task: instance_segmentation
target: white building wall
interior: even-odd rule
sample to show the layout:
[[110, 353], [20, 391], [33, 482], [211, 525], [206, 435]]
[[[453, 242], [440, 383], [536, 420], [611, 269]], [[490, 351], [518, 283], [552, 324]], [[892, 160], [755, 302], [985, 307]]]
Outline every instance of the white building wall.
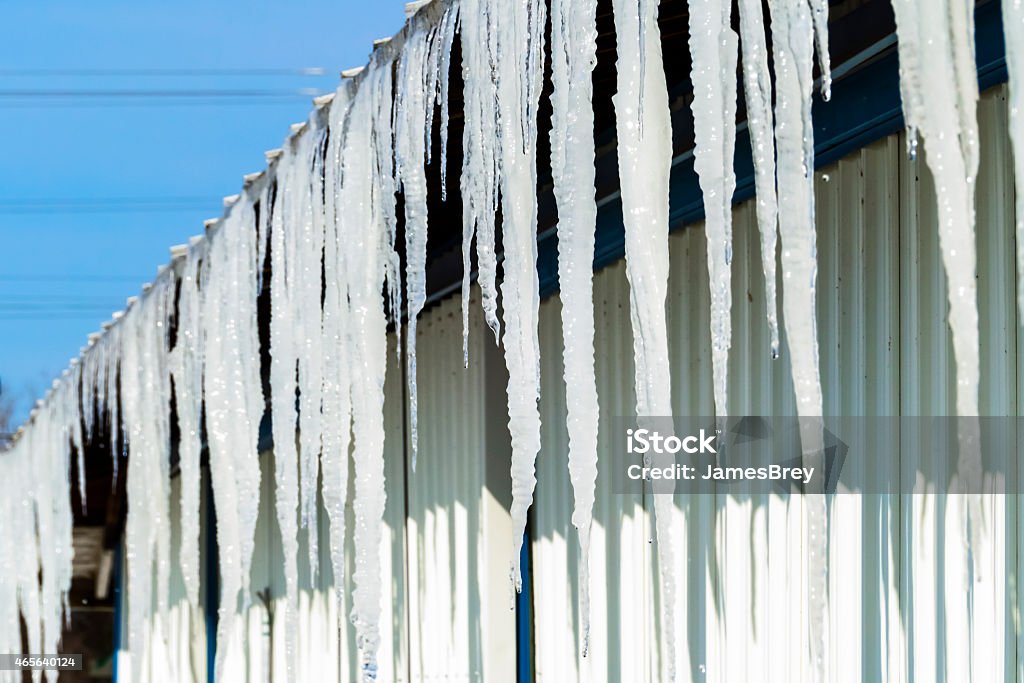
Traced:
[[[964, 546], [955, 496], [836, 495], [829, 502], [829, 659], [834, 681], [947, 681], [1012, 679], [1018, 667], [1015, 629], [1019, 513], [1013, 497], [987, 496], [977, 575], [967, 580], [959, 569]], [[910, 162], [902, 134], [875, 143], [816, 173], [819, 270], [817, 309], [825, 409], [827, 415], [955, 415], [952, 343], [946, 320], [946, 293], [937, 235], [933, 186], [922, 157]], [[595, 527], [591, 654], [581, 658], [575, 581], [578, 544], [570, 523], [572, 497], [566, 465], [565, 398], [562, 378], [559, 303], [555, 296], [542, 304], [544, 446], [540, 457], [533, 551], [537, 674], [540, 681], [660, 681], [657, 593], [649, 502], [611, 493], [606, 471], [599, 474]], [[799, 499], [721, 494], [677, 498], [677, 524], [688, 550], [678, 554], [677, 576], [686, 576], [677, 604], [676, 681], [809, 681], [805, 557], [808, 550]], [[1015, 296], [1013, 184], [1007, 128], [1005, 86], [985, 92], [980, 108], [982, 171], [978, 179], [978, 278], [982, 336], [981, 410], [987, 415], [1017, 415], [1020, 381]], [[730, 357], [730, 412], [749, 415], [796, 414], [784, 342], [782, 359], [770, 361], [757, 227], [752, 200], [734, 210], [733, 345]], [[672, 234], [669, 321], [675, 411], [680, 414], [713, 415], [705, 242], [700, 224]], [[634, 414], [628, 287], [622, 262], [595, 275], [598, 384], [603, 417]], [[611, 452], [603, 434], [598, 457], [607, 462]]]
[[[391, 352], [385, 392], [387, 503], [382, 553], [384, 588], [380, 681], [514, 681], [515, 633], [509, 586], [509, 459], [503, 361], [473, 295], [469, 369], [463, 369], [460, 302], [450, 298], [423, 314], [419, 328], [419, 459], [416, 473], [411, 470], [402, 368]], [[871, 494], [830, 499], [828, 655], [834, 681], [962, 681], [970, 668], [978, 681], [1024, 678], [1018, 658], [1018, 567], [1024, 555], [1017, 540], [1024, 512], [1013, 497], [987, 497], [978, 575], [968, 581], [952, 570], [963, 547], [954, 498], [932, 495], [896, 496]], [[828, 415], [939, 415], [953, 413], [953, 360], [931, 182], [923, 161], [907, 160], [904, 136], [894, 134], [816, 173], [819, 272], [817, 305], [825, 408]], [[589, 657], [582, 658], [577, 595], [578, 544], [572, 527], [558, 295], [541, 303], [542, 446], [532, 521], [533, 654], [537, 681], [659, 681], [663, 658], [650, 500], [612, 493], [606, 468], [598, 474], [592, 561], [592, 626]], [[809, 681], [805, 558], [808, 551], [800, 498], [726, 495], [677, 496], [676, 522], [684, 548], [677, 553], [677, 576], [684, 577], [676, 607], [678, 681]], [[991, 415], [1017, 415], [1024, 376], [1017, 368], [1022, 352], [1014, 294], [1013, 184], [1006, 124], [1005, 86], [985, 93], [980, 109], [983, 167], [978, 179], [979, 293], [982, 335], [982, 411]], [[730, 409], [733, 414], [786, 415], [796, 412], [783, 334], [783, 357], [771, 361], [755, 213], [750, 200], [734, 209], [733, 346], [730, 358]], [[675, 412], [705, 416], [713, 413], [705, 242], [699, 225], [672, 234], [669, 320]], [[285, 680], [283, 598], [280, 539], [273, 508], [272, 453], [262, 456], [263, 484], [252, 590], [269, 589], [270, 607], [253, 594], [235, 643], [237, 680]], [[325, 513], [321, 508], [319, 578], [310, 581], [305, 534], [300, 540], [299, 680], [356, 681], [358, 665], [346, 590], [339, 638]], [[628, 288], [622, 261], [595, 275], [597, 380], [603, 417], [631, 415], [635, 406]], [[144, 680], [205, 680], [205, 616], [185, 605], [179, 577], [172, 576], [171, 624], [152, 630]], [[611, 454], [608, 433], [598, 435], [601, 463]], [[973, 611], [958, 608], [970, 586]], [[350, 541], [346, 589], [352, 577]], [[130, 662], [122, 655], [122, 681]]]

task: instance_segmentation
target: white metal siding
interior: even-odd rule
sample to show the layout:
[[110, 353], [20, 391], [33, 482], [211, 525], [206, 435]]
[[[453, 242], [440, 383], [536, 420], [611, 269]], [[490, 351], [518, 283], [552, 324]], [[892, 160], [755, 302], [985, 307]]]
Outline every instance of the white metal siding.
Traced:
[[[384, 591], [379, 679], [401, 681], [512, 681], [515, 641], [509, 591], [509, 456], [503, 362], [473, 294], [469, 369], [463, 369], [460, 302], [452, 298], [424, 313], [419, 326], [419, 468], [410, 472], [402, 369], [391, 347], [385, 393], [387, 504], [382, 545]], [[1014, 497], [988, 497], [969, 631], [962, 578], [951, 571], [963, 546], [954, 499], [932, 495], [888, 495], [835, 496], [830, 502], [829, 593], [830, 666], [836, 681], [960, 681], [970, 666], [979, 682], [1024, 676], [1017, 658], [1021, 510]], [[936, 415], [953, 411], [953, 361], [931, 183], [923, 161], [908, 161], [903, 136], [894, 134], [816, 173], [819, 267], [817, 304], [825, 410], [828, 415]], [[532, 530], [534, 657], [538, 681], [658, 681], [663, 659], [650, 500], [612, 493], [606, 466], [599, 469], [593, 538], [590, 654], [582, 659], [577, 577], [578, 547], [572, 526], [558, 296], [541, 303], [542, 444]], [[804, 501], [771, 495], [677, 496], [676, 521], [683, 547], [677, 554], [677, 576], [685, 577], [676, 603], [678, 681], [808, 681]], [[978, 181], [978, 242], [982, 353], [981, 407], [986, 415], [1019, 415], [1021, 345], [1014, 299], [1013, 188], [1007, 138], [1005, 88], [986, 92], [980, 108], [983, 165]], [[733, 329], [729, 390], [732, 414], [793, 415], [795, 406], [784, 337], [782, 359], [771, 361], [756, 222], [752, 201], [734, 210]], [[674, 404], [678, 414], [707, 415], [713, 413], [705, 242], [699, 225], [671, 236], [671, 275], [668, 306]], [[273, 500], [273, 461], [270, 453], [261, 458], [263, 482], [252, 590], [269, 589], [274, 617], [254, 593], [234, 642], [237, 680], [268, 680], [285, 680], [282, 558]], [[358, 681], [356, 644], [347, 620], [353, 553], [349, 540], [342, 637], [337, 639], [335, 585], [328, 556], [328, 515], [320, 508], [319, 578], [310, 581], [305, 533], [300, 536], [300, 605], [296, 673], [304, 680]], [[597, 380], [603, 420], [635, 411], [629, 295], [622, 261], [595, 275]], [[205, 680], [204, 613], [186, 607], [179, 575], [174, 574], [169, 628], [153, 628], [149, 659], [142, 664], [149, 680]], [[611, 447], [606, 429], [599, 436], [600, 462], [607, 462]], [[177, 529], [176, 486], [171, 504]]]
[[[953, 413], [954, 376], [945, 287], [937, 237], [934, 190], [923, 159], [907, 160], [904, 136], [894, 134], [816, 173], [819, 272], [817, 308], [825, 408], [827, 415], [940, 415]], [[1012, 678], [1018, 667], [1015, 634], [1018, 514], [1013, 497], [987, 496], [978, 577], [966, 582], [957, 565], [964, 546], [955, 497], [930, 495], [894, 496], [840, 495], [830, 500], [829, 593], [830, 666], [835, 681], [961, 681], [972, 667], [976, 681]], [[543, 442], [540, 458], [533, 548], [537, 676], [540, 681], [601, 680], [647, 681], [660, 680], [657, 589], [649, 503], [610, 493], [606, 470], [599, 473], [593, 554], [593, 613], [590, 657], [581, 658], [575, 581], [578, 546], [570, 521], [572, 497], [566, 465], [565, 398], [562, 377], [559, 301], [556, 296], [541, 305]], [[677, 681], [807, 681], [806, 535], [799, 498], [721, 495], [677, 497], [677, 520], [686, 548], [678, 554], [677, 576], [686, 576], [677, 601]], [[1013, 184], [1007, 135], [1005, 86], [986, 92], [980, 107], [983, 169], [978, 179], [978, 278], [982, 336], [981, 410], [988, 415], [1018, 415], [1017, 322], [1014, 294]], [[734, 209], [733, 345], [730, 357], [729, 408], [734, 415], [795, 414], [784, 336], [782, 359], [770, 360], [756, 218], [751, 200]], [[669, 321], [675, 410], [681, 414], [713, 414], [704, 233], [698, 224], [672, 235]], [[621, 262], [595, 275], [597, 374], [603, 417], [634, 414], [628, 287]], [[601, 436], [598, 456], [606, 463], [610, 453], [606, 434]], [[973, 610], [968, 618], [964, 594], [970, 585]]]

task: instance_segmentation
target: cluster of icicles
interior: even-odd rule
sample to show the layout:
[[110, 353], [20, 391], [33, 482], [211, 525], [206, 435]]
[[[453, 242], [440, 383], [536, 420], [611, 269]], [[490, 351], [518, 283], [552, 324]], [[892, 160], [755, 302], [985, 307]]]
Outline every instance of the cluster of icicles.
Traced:
[[[412, 460], [417, 465], [416, 319], [426, 301], [427, 182], [434, 105], [439, 106], [442, 156], [447, 148], [450, 56], [456, 34], [461, 36], [464, 111], [462, 316], [467, 329], [472, 250], [486, 320], [506, 354], [512, 488], [511, 584], [521, 587], [519, 558], [540, 448], [537, 237], [537, 115], [542, 88], [547, 3], [540, 0], [439, 0], [413, 14], [400, 39], [375, 51], [368, 66], [319, 104], [307, 123], [295, 126], [284, 148], [268, 155], [269, 171], [251, 177], [220, 220], [192, 242], [91, 343], [35, 410], [29, 425], [0, 461], [0, 548], [19, 550], [0, 554], [0, 653], [19, 650], [18, 609], [26, 619], [31, 652], [56, 652], [71, 574], [70, 459], [106, 418], [115, 459], [131, 454], [127, 479], [128, 649], [140, 649], [150, 604], [166, 613], [170, 562], [180, 563], [189, 601], [199, 601], [199, 458], [205, 432], [217, 520], [221, 589], [217, 668], [223, 674], [226, 644], [247, 596], [260, 486], [258, 431], [269, 405], [275, 451], [276, 513], [284, 544], [287, 620], [296, 619], [298, 527], [316, 528], [318, 480], [330, 523], [330, 555], [337, 583], [344, 572], [345, 511], [352, 453], [355, 513], [352, 612], [365, 680], [375, 679], [381, 599], [378, 552], [385, 499], [382, 408], [387, 325], [403, 318], [396, 193], [403, 193], [406, 269], [404, 287]], [[740, 63], [753, 160], [772, 357], [780, 353], [775, 293], [777, 236], [781, 232], [784, 322], [800, 416], [822, 415], [815, 316], [814, 146], [811, 111], [815, 42], [824, 100], [830, 91], [826, 0], [769, 1], [775, 104], [761, 1], [738, 2], [740, 36], [733, 33], [729, 0], [691, 0], [689, 17], [696, 169], [703, 193], [710, 288], [714, 401], [718, 418], [725, 417], [730, 325], [731, 202], [735, 186], [736, 78]], [[580, 608], [585, 655], [589, 630], [589, 543], [597, 466], [598, 398], [595, 381], [592, 285], [596, 215], [591, 71], [596, 64], [596, 0], [551, 0], [551, 164], [557, 209], [570, 471], [580, 545]], [[924, 0], [893, 0], [899, 29], [902, 94], [913, 149], [920, 133], [937, 183], [958, 377], [958, 411], [977, 415], [978, 347], [974, 273], [973, 183], [978, 167], [972, 4], [946, 0], [940, 11]], [[673, 139], [655, 0], [613, 0], [618, 57], [615, 108], [639, 418], [672, 414], [666, 315], [669, 177]], [[667, 679], [674, 678], [674, 537], [671, 495], [655, 496]], [[1020, 0], [1004, 0], [1013, 141], [1024, 145], [1017, 81], [1024, 73], [1024, 9]], [[820, 681], [826, 664], [823, 552], [808, 565], [812, 665]], [[172, 392], [177, 419], [182, 521], [180, 556], [170, 557], [169, 475]], [[270, 397], [261, 383], [257, 297], [270, 288]], [[824, 549], [823, 512], [808, 505], [810, 542]], [[287, 626], [287, 662], [293, 660], [296, 623]], [[1024, 270], [1024, 221], [1017, 226]], [[1017, 155], [1017, 180], [1024, 179], [1023, 153]], [[442, 200], [449, 183], [442, 157]]]

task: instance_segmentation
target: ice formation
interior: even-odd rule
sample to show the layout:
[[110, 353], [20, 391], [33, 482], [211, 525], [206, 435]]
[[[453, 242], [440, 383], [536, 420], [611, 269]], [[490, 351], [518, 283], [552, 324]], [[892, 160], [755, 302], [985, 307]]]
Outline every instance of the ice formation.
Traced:
[[475, 237], [476, 243], [478, 280], [486, 322], [498, 339], [500, 331], [497, 312], [495, 217], [498, 205], [500, 154], [497, 112], [495, 106], [498, 96], [495, 70], [498, 62], [498, 7], [494, 0], [463, 0], [460, 12], [464, 108], [463, 163], [460, 188], [463, 206], [462, 256], [463, 260], [462, 301], [464, 362], [468, 364], [469, 293], [472, 270], [471, 247]]
[[732, 198], [736, 182], [733, 164], [736, 130], [736, 99], [737, 37], [730, 27], [731, 15], [731, 0], [693, 0], [689, 5], [690, 49], [692, 63], [691, 74], [694, 96], [691, 105], [694, 119], [695, 141], [695, 167], [703, 194], [711, 302], [711, 340], [715, 410], [719, 419], [727, 415], [728, 357], [731, 341], [731, 318]]
[[539, 382], [540, 378], [538, 328], [539, 304], [539, 280], [536, 267], [537, 251], [536, 147], [538, 134], [536, 113], [543, 77], [545, 6], [540, 0], [528, 0], [512, 6], [493, 4], [485, 17], [502, 10], [501, 19], [492, 29], [497, 35], [498, 61], [495, 68], [499, 122], [500, 194], [501, 199], [503, 262], [501, 288], [504, 356], [509, 375], [507, 394], [512, 453], [512, 581], [517, 592], [522, 586], [520, 559], [528, 512], [536, 483], [535, 460], [540, 448]]
[[[411, 24], [413, 28], [399, 61], [395, 108], [395, 133], [396, 184], [403, 193], [405, 214], [406, 296], [408, 327], [406, 345], [409, 403], [410, 447], [412, 455], [412, 470], [416, 471], [418, 450], [418, 409], [416, 343], [417, 318], [426, 301], [427, 194], [425, 164], [429, 160], [430, 140], [434, 105], [439, 97], [442, 108], [441, 137], [442, 150], [446, 149], [448, 120], [447, 91], [449, 59], [458, 9], [454, 6], [446, 10], [436, 28], [414, 18]], [[442, 151], [441, 170], [443, 183], [446, 159]]]
[[335, 586], [339, 621], [344, 612], [341, 587], [344, 581], [345, 511], [348, 491], [349, 469], [349, 451], [351, 440], [351, 409], [350, 378], [348, 366], [350, 342], [348, 330], [347, 286], [344, 262], [344, 245], [340, 232], [344, 208], [338, 203], [341, 180], [340, 170], [347, 117], [350, 105], [348, 85], [336, 92], [328, 113], [330, 134], [327, 155], [329, 163], [325, 167], [325, 207], [324, 294], [322, 340], [324, 374], [322, 392], [323, 426], [321, 463], [323, 500], [329, 518], [330, 554]]
[[170, 368], [174, 384], [175, 404], [179, 430], [178, 457], [180, 488], [180, 539], [179, 563], [189, 603], [194, 606], [199, 605], [200, 571], [199, 563], [200, 473], [201, 434], [200, 429], [203, 389], [202, 378], [204, 333], [201, 316], [202, 300], [199, 288], [200, 266], [205, 252], [200, 243], [190, 248], [185, 257], [179, 282], [177, 332], [170, 360]]
[[[124, 339], [120, 374], [126, 438], [130, 455], [126, 486], [128, 510], [125, 531], [128, 593], [133, 597], [128, 603], [128, 650], [141, 654], [144, 643], [144, 627], [154, 595], [160, 615], [167, 616], [167, 591], [170, 568], [169, 467], [170, 450], [168, 348], [168, 293], [174, 291], [174, 284], [166, 274], [145, 290], [140, 299], [133, 298], [122, 323]], [[133, 676], [137, 681], [142, 673], [133, 670]]]
[[281, 536], [284, 562], [285, 593], [286, 655], [295, 652], [295, 630], [298, 606], [298, 517], [299, 501], [298, 456], [296, 445], [296, 412], [295, 401], [297, 354], [294, 332], [296, 326], [293, 320], [294, 305], [290, 280], [292, 269], [289, 253], [290, 242], [285, 220], [288, 193], [282, 186], [287, 177], [287, 166], [292, 161], [287, 154], [278, 164], [279, 179], [271, 182], [265, 195], [264, 210], [269, 213], [267, 258], [271, 261], [270, 298], [270, 381], [271, 393], [277, 400], [271, 400], [271, 414], [274, 449], [275, 511]]
[[[672, 414], [670, 369], [665, 308], [669, 270], [668, 249], [668, 201], [672, 143], [666, 80], [662, 63], [656, 3], [645, 3], [642, 15], [634, 2], [614, 0], [613, 5], [618, 54], [617, 69], [617, 93], [612, 97], [615, 109], [625, 238], [626, 272], [629, 283], [638, 417], [642, 420]], [[675, 626], [674, 622], [675, 580], [673, 573], [676, 534], [672, 526], [673, 499], [669, 492], [654, 495], [658, 545], [658, 557], [666, 679], [674, 679]], [[644, 102], [642, 110], [638, 106], [642, 87]], [[641, 32], [646, 36], [642, 46]]]
[[337, 206], [345, 208], [340, 214], [339, 239], [344, 246], [342, 258], [348, 296], [347, 359], [351, 387], [354, 446], [353, 456], [355, 480], [354, 529], [355, 564], [351, 614], [361, 658], [363, 680], [375, 680], [377, 671], [376, 655], [381, 639], [379, 625], [381, 606], [380, 547], [382, 519], [385, 505], [384, 467], [383, 388], [386, 365], [386, 319], [382, 294], [389, 257], [388, 207], [393, 211], [394, 195], [381, 197], [382, 189], [390, 184], [382, 180], [387, 166], [377, 156], [385, 149], [375, 136], [390, 135], [390, 127], [381, 131], [382, 109], [392, 110], [392, 66], [381, 50], [375, 54], [354, 95], [342, 155], [342, 183]]
[[324, 249], [322, 166], [322, 155], [318, 154], [325, 130], [318, 126], [315, 115], [289, 143], [288, 165], [283, 179], [284, 209], [288, 218], [286, 231], [291, 249], [286, 255], [286, 269], [291, 277], [290, 285], [294, 331], [298, 369], [299, 419], [299, 473], [300, 519], [307, 532], [308, 557], [311, 576], [316, 577], [318, 566], [317, 498], [322, 434], [322, 309], [320, 304], [322, 288], [322, 254]]
[[257, 238], [251, 197], [246, 192], [211, 232], [201, 286], [204, 291], [203, 316], [207, 326], [204, 353], [204, 383], [211, 480], [217, 517], [217, 537], [221, 578], [216, 667], [219, 679], [223, 674], [229, 639], [236, 627], [238, 599], [248, 605], [249, 578], [260, 495], [260, 468], [258, 458], [258, 439], [259, 425], [264, 409], [261, 387], [256, 314], [257, 282], [256, 272]]
[[578, 531], [580, 544], [579, 579], [579, 597], [583, 655], [588, 652], [590, 623], [590, 541], [597, 470], [597, 442], [599, 411], [594, 364], [594, 311], [592, 279], [597, 211], [595, 191], [593, 92], [591, 74], [596, 62], [596, 3], [591, 0], [552, 0], [551, 9], [552, 95], [551, 166], [558, 213], [558, 269], [562, 308], [563, 353], [569, 442], [569, 468], [574, 497], [573, 524]]
[[[777, 157], [779, 221], [782, 244], [783, 292], [783, 310], [798, 414], [801, 418], [801, 445], [806, 457], [819, 458], [823, 452], [821, 425], [815, 421], [823, 415], [815, 310], [816, 248], [814, 196], [814, 137], [811, 116], [815, 26], [823, 28], [828, 17], [820, 18], [817, 12], [826, 10], [815, 5], [814, 9], [804, 0], [781, 0], [770, 4], [776, 84], [775, 124]], [[824, 680], [827, 660], [826, 584], [827, 514], [824, 494], [804, 498], [808, 541], [807, 575], [808, 625], [811, 665], [815, 680]], [[828, 54], [820, 53], [824, 89], [828, 82]], [[827, 47], [819, 32], [819, 48]]]
[[[544, 1], [466, 0], [411, 18], [399, 55], [391, 46], [377, 49], [367, 69], [295, 131], [259, 191], [245, 192], [224, 217], [84, 351], [83, 358], [55, 386], [1, 463], [0, 543], [26, 547], [39, 564], [0, 561], [0, 624], [19, 611], [26, 617], [30, 649], [56, 649], [71, 569], [70, 456], [78, 455], [78, 485], [84, 502], [84, 445], [107, 428], [116, 469], [128, 451], [128, 647], [140, 648], [151, 602], [167, 610], [171, 379], [179, 428], [183, 573], [188, 599], [198, 602], [199, 460], [204, 404], [222, 576], [217, 671], [222, 676], [228, 643], [246, 601], [260, 489], [258, 430], [264, 411], [256, 305], [260, 286], [270, 287], [270, 381], [275, 471], [275, 509], [284, 549], [288, 653], [295, 652], [299, 525], [308, 531], [311, 571], [317, 570], [318, 485], [330, 520], [330, 555], [336, 586], [343, 585], [350, 450], [354, 462], [355, 564], [352, 612], [364, 679], [375, 679], [381, 604], [380, 549], [385, 499], [382, 408], [388, 314], [400, 334], [401, 308], [396, 191], [402, 192], [405, 230], [408, 379], [413, 464], [417, 453], [416, 321], [426, 299], [427, 181], [434, 108], [440, 104], [441, 193], [446, 196], [449, 70], [456, 27], [461, 25], [464, 124], [461, 178], [464, 330], [468, 330], [469, 283], [476, 269], [486, 323], [503, 343], [512, 447], [513, 584], [520, 587], [519, 552], [535, 482], [534, 462], [540, 445], [537, 245], [537, 121], [544, 67]], [[798, 413], [805, 418], [823, 414], [815, 312], [814, 145], [811, 112], [815, 42], [825, 100], [830, 90], [826, 0], [773, 0], [769, 3], [776, 82], [775, 112], [761, 2], [741, 0], [738, 4], [747, 118], [753, 152], [759, 230], [773, 355], [778, 352], [775, 282], [776, 235], [781, 233], [785, 320]], [[594, 0], [552, 0], [552, 172], [557, 209], [570, 472], [581, 547], [580, 609], [585, 652], [589, 621], [588, 550], [596, 473], [597, 396], [594, 379], [592, 273], [596, 216], [591, 72], [597, 59]], [[911, 143], [921, 134], [936, 184], [956, 362], [958, 415], [978, 413], [978, 325], [974, 273], [974, 184], [978, 167], [973, 19], [969, 4], [945, 0], [938, 10], [922, 0], [894, 0], [899, 36], [901, 90]], [[668, 204], [672, 141], [656, 1], [613, 0], [619, 80], [614, 98], [639, 418], [643, 422], [673, 413], [665, 308], [668, 276]], [[697, 171], [704, 194], [711, 299], [715, 411], [726, 414], [730, 313], [732, 160], [735, 141], [737, 45], [726, 0], [692, 1], [689, 13]], [[671, 526], [672, 496], [655, 494], [666, 678], [674, 676], [675, 533]], [[1016, 146], [1024, 139], [1018, 110], [1024, 18], [1021, 0], [1007, 0], [1003, 7], [1011, 88], [1011, 128]], [[817, 551], [807, 565], [812, 664], [819, 679], [826, 661], [824, 555]], [[825, 547], [823, 499], [807, 498], [809, 545]], [[1024, 241], [1024, 201], [1018, 197], [1018, 233]], [[0, 632], [0, 651], [16, 640], [9, 627]], [[498, 251], [502, 251], [501, 323], [498, 306]], [[820, 445], [820, 432], [810, 428], [805, 447]], [[1024, 176], [1024, 153], [1016, 154], [1017, 176]], [[269, 283], [261, 280], [265, 256], [271, 266]], [[23, 491], [9, 481], [37, 482]]]
[[776, 269], [778, 226], [778, 204], [776, 190], [775, 142], [773, 137], [772, 86], [762, 4], [760, 0], [739, 0], [738, 4], [741, 41], [746, 118], [751, 144], [755, 178], [755, 192], [756, 212], [760, 236], [761, 260], [765, 283], [765, 292], [771, 356], [776, 359], [779, 354], [779, 339], [776, 286]]
[[[940, 247], [948, 283], [949, 313], [957, 371], [957, 415], [978, 416], [979, 349], [976, 280], [974, 193], [979, 161], [976, 110], [978, 90], [974, 56], [973, 12], [966, 3], [950, 0], [940, 5], [912, 0], [893, 0], [893, 6], [897, 22], [901, 94], [910, 143], [913, 149], [919, 134], [927, 146], [926, 162], [934, 177], [937, 202]], [[954, 82], [950, 88], [950, 73]]]

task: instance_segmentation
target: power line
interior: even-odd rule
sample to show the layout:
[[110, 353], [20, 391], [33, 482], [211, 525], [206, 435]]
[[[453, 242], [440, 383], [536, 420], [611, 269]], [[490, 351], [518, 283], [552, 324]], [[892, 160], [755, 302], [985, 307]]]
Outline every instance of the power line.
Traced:
[[278, 90], [266, 89], [247, 89], [201, 88], [199, 89], [0, 89], [0, 98], [13, 98], [17, 99], [32, 98], [106, 98], [110, 99], [137, 98], [263, 98], [288, 97], [314, 97], [323, 94], [321, 90], [316, 88], [303, 88]]
[[0, 215], [74, 214], [119, 213], [164, 213], [208, 210], [212, 207], [219, 209], [220, 202], [212, 198], [196, 197], [123, 197], [91, 198], [58, 197], [48, 198], [0, 198]]
[[303, 67], [299, 68], [138, 68], [134, 69], [122, 68], [0, 68], [0, 76], [5, 77], [181, 77], [257, 76], [264, 77], [270, 76], [277, 77], [295, 76], [304, 77], [317, 77], [327, 75], [327, 70], [323, 67]]
[[89, 282], [97, 283], [114, 282], [129, 282], [139, 283], [147, 281], [147, 276], [136, 275], [94, 274], [50, 273], [36, 273], [28, 274], [9, 273], [0, 275], [0, 282], [70, 282], [74, 283]]

